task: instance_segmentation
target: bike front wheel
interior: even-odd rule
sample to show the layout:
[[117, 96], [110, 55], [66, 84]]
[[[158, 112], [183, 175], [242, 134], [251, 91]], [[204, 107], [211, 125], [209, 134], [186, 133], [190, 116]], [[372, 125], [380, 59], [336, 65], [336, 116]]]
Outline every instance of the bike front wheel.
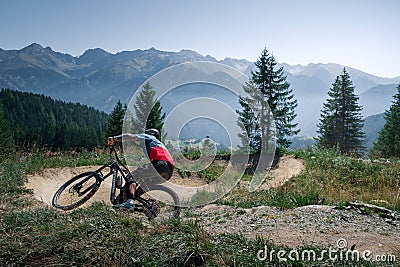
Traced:
[[59, 188], [52, 199], [52, 203], [53, 207], [64, 210], [70, 210], [76, 208], [84, 203], [94, 195], [99, 188], [101, 181], [97, 176], [101, 173], [98, 172], [86, 172], [73, 177], [69, 180]]

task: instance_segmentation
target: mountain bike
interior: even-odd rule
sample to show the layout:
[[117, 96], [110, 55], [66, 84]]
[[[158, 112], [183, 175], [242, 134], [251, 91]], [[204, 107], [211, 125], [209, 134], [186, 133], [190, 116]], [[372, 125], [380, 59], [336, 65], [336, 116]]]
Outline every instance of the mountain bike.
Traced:
[[[120, 159], [114, 145], [109, 145], [111, 162], [106, 164], [94, 171], [82, 173], [73, 177], [62, 185], [56, 192], [52, 200], [52, 206], [65, 211], [75, 209], [90, 199], [97, 191], [105, 179], [112, 177], [110, 197], [110, 202], [115, 206], [122, 203], [127, 200], [124, 196], [127, 189], [124, 185], [127, 183], [130, 172], [128, 168]], [[137, 190], [133, 199], [135, 203], [133, 211], [143, 212], [150, 220], [157, 217], [161, 208], [157, 200], [154, 199], [150, 196], [161, 193], [168, 198], [168, 202], [174, 204], [165, 206], [165, 212], [169, 213], [170, 217], [175, 218], [179, 217], [180, 211], [179, 198], [175, 191], [168, 187], [162, 184], [154, 184], [147, 186], [145, 182], [141, 182]], [[119, 194], [116, 196], [117, 189], [119, 190]]]

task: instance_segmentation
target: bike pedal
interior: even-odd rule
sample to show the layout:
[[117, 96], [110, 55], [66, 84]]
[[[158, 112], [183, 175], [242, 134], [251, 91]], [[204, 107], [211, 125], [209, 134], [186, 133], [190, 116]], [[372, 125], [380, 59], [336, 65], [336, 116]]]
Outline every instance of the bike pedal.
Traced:
[[146, 216], [148, 219], [149, 220], [151, 220], [157, 217], [158, 216], [151, 211], [147, 209], [146, 209], [143, 211]]

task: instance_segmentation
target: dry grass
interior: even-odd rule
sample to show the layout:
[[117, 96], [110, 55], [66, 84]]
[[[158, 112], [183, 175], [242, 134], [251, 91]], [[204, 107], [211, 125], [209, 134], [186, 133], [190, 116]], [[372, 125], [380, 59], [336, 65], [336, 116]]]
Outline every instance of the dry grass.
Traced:
[[295, 157], [299, 157], [305, 160], [306, 169], [299, 175], [286, 182], [281, 188], [266, 190], [258, 190], [250, 194], [244, 186], [239, 186], [221, 201], [221, 203], [236, 206], [246, 207], [245, 208], [262, 205], [277, 206], [281, 208], [291, 208], [305, 205], [321, 203], [335, 205], [341, 205], [346, 202], [355, 201], [360, 201], [383, 206], [390, 209], [400, 211], [400, 162], [396, 161], [388, 162], [384, 161], [375, 162], [344, 156], [330, 150], [311, 150], [306, 152], [298, 151], [293, 153]]

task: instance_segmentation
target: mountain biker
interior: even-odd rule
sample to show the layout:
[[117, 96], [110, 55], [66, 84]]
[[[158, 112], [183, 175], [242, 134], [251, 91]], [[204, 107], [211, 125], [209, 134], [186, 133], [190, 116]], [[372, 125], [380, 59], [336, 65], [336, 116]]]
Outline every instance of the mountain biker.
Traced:
[[108, 144], [112, 145], [117, 141], [139, 141], [144, 142], [144, 151], [150, 161], [150, 163], [141, 166], [134, 170], [131, 174], [127, 176], [127, 182], [124, 186], [124, 191], [126, 195], [118, 197], [121, 205], [128, 208], [132, 208], [132, 201], [136, 194], [140, 195], [144, 193], [144, 190], [142, 189], [137, 181], [140, 181], [152, 183], [162, 183], [163, 179], [168, 180], [171, 178], [175, 165], [172, 157], [164, 145], [160, 140], [160, 133], [157, 129], [152, 128], [146, 129], [144, 134], [132, 134], [128, 133], [116, 136], [108, 137]]

